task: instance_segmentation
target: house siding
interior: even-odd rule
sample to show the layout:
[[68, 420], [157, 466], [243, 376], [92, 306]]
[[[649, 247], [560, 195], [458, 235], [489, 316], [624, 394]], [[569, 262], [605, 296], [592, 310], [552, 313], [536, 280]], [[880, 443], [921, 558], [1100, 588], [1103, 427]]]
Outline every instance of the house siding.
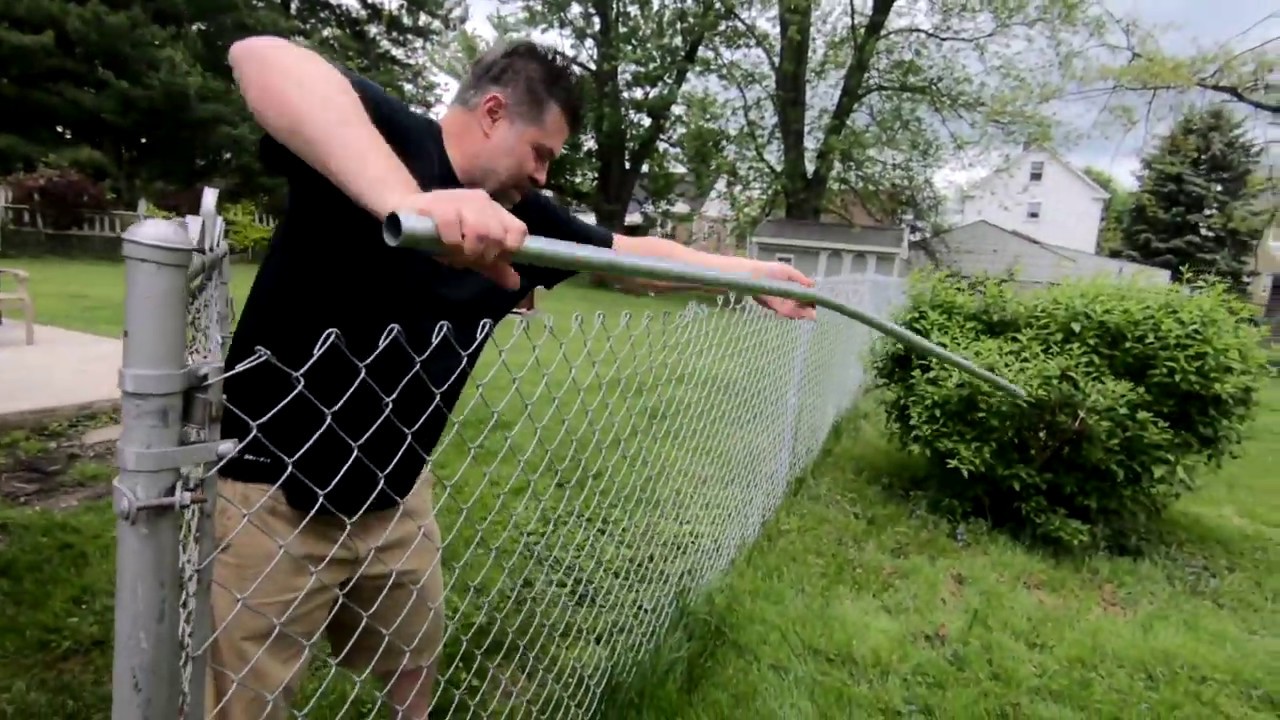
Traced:
[[[1096, 188], [1049, 152], [1033, 150], [1021, 154], [1006, 168], [985, 179], [961, 199], [958, 225], [962, 226], [980, 220], [986, 220], [998, 226], [1023, 233], [1051, 245], [1092, 254], [1097, 252], [1098, 233], [1105, 200]], [[1044, 162], [1043, 177], [1034, 183], [1030, 176], [1034, 162]], [[1034, 219], [1027, 218], [1028, 208], [1032, 202], [1040, 202], [1040, 218]]]
[[[951, 230], [928, 242], [941, 264], [967, 276], [1010, 273], [1020, 282], [1039, 285], [1057, 283], [1070, 279], [1080, 279], [1104, 276], [1167, 283], [1171, 277], [1167, 270], [1083, 252], [1037, 244], [986, 222], [977, 222]], [[911, 251], [912, 265], [923, 266], [929, 262], [928, 255], [918, 247]]]
[[1250, 269], [1258, 274], [1250, 281], [1249, 292], [1251, 301], [1259, 306], [1264, 307], [1270, 302], [1275, 284], [1275, 278], [1280, 275], [1280, 220], [1277, 220], [1268, 228], [1259, 244]]

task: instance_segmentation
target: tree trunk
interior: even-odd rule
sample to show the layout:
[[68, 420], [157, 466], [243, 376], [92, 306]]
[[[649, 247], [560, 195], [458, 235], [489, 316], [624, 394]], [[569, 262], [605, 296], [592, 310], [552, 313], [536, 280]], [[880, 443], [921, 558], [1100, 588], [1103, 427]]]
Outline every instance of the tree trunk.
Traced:
[[624, 228], [625, 217], [630, 198], [634, 191], [634, 181], [628, 182], [624, 145], [602, 145], [599, 154], [599, 167], [597, 175], [597, 192], [592, 206], [596, 224], [620, 234]]
[[775, 102], [783, 153], [782, 179], [785, 217], [789, 219], [816, 220], [820, 216], [821, 198], [825, 198], [825, 188], [814, 188], [810, 182], [805, 157], [805, 147], [807, 88], [807, 72], [811, 42], [812, 0], [781, 0], [779, 4], [779, 51], [775, 77]]
[[775, 74], [775, 102], [783, 153], [783, 193], [786, 219], [819, 220], [824, 209], [836, 160], [836, 150], [855, 108], [866, 96], [866, 83], [878, 43], [883, 34], [896, 0], [874, 0], [865, 26], [853, 29], [853, 56], [845, 70], [837, 100], [824, 129], [812, 173], [807, 169], [805, 145], [808, 67], [811, 41], [813, 0], [779, 0], [779, 60]]

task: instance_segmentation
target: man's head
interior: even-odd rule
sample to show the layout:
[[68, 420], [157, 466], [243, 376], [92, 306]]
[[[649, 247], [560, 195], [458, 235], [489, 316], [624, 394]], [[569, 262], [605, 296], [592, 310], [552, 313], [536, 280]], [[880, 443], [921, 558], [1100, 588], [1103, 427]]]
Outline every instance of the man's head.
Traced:
[[549, 163], [559, 154], [570, 135], [581, 129], [583, 103], [578, 79], [568, 59], [556, 51], [526, 40], [498, 45], [479, 58], [462, 81], [444, 120], [448, 136], [454, 143], [449, 152], [464, 184], [481, 186], [492, 193], [524, 193], [546, 182]]

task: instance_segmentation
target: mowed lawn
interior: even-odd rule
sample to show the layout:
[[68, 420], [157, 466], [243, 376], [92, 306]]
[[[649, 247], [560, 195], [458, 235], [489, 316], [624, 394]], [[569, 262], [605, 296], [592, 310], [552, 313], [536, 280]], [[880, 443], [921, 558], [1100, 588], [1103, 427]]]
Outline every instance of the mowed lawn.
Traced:
[[[538, 298], [552, 325], [504, 323], [482, 361], [434, 467], [443, 485], [437, 492], [453, 606], [439, 717], [500, 716], [505, 705], [537, 706], [541, 717], [563, 717], [601, 692], [600, 718], [1091, 717], [1274, 717], [1280, 708], [1280, 618], [1275, 610], [1280, 570], [1280, 382], [1273, 381], [1245, 452], [1178, 506], [1166, 546], [1145, 559], [1050, 560], [976, 527], [955, 527], [879, 490], [881, 479], [912, 467], [885, 439], [870, 402], [838, 424], [815, 463], [788, 487], [787, 478], [811, 457], [816, 441], [786, 436], [787, 400], [799, 385], [799, 412], [823, 417], [839, 406], [822, 391], [852, 366], [867, 337], [842, 323], [823, 323], [799, 377], [792, 358], [802, 339], [798, 325], [712, 313], [678, 317], [690, 298], [639, 299], [569, 285]], [[0, 508], [0, 598], [10, 619], [0, 625], [0, 717], [103, 718], [109, 705], [114, 520], [104, 502], [63, 512]], [[119, 263], [12, 261], [32, 272], [42, 322], [118, 335], [123, 282]], [[305, 699], [309, 718], [368, 717], [374, 694], [320, 661], [313, 665]], [[706, 594], [694, 594], [754, 538], [754, 543]], [[244, 297], [252, 267], [237, 265], [232, 286]], [[661, 636], [662, 644], [635, 669], [636, 649]]]
[[[0, 258], [5, 265], [20, 268], [30, 273], [30, 288], [35, 302], [38, 323], [106, 336], [119, 337], [123, 328], [124, 266], [120, 261], [69, 260], [55, 257], [33, 258]], [[252, 265], [233, 264], [232, 289], [233, 297], [246, 298], [256, 268]]]
[[695, 604], [634, 684], [615, 698], [610, 718], [666, 720], [750, 717], [799, 719], [881, 717], [973, 718], [1273, 718], [1280, 715], [1280, 427], [1280, 380], [1271, 380], [1243, 456], [1208, 478], [1202, 490], [1180, 502], [1170, 519], [1166, 544], [1146, 558], [1049, 559], [975, 526], [956, 527], [879, 490], [880, 480], [911, 465], [888, 442], [873, 412], [857, 412], [837, 426], [821, 459], [802, 479], [760, 539], [713, 589]]

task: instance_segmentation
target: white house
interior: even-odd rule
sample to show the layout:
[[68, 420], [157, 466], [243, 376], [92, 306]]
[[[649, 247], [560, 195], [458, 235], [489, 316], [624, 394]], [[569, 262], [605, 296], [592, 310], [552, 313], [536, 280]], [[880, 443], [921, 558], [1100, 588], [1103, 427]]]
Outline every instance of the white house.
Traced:
[[1044, 243], [1087, 253], [1096, 253], [1104, 204], [1110, 194], [1051, 150], [1033, 145], [1025, 149], [1002, 168], [986, 176], [961, 192], [956, 209], [956, 225], [962, 226], [981, 220], [1024, 234]]

